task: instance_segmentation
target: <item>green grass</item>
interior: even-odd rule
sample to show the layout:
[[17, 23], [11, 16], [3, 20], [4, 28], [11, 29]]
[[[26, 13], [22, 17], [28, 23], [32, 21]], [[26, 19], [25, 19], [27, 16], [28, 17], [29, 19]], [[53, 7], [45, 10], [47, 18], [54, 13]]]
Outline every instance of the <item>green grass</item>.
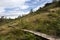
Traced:
[[[39, 37], [37, 37], [36, 36], [30, 33], [28, 33], [21, 31], [20, 29], [28, 29], [28, 30], [34, 30], [34, 31], [42, 32], [42, 33], [49, 34], [49, 35], [52, 35], [57, 37], [60, 37], [60, 6], [59, 6], [59, 3], [52, 3], [51, 5], [48, 6], [46, 6], [42, 8], [37, 10], [37, 11], [34, 12], [22, 17], [19, 17], [15, 19], [13, 21], [12, 20], [8, 21], [8, 23], [5, 22], [0, 22], [5, 24], [0, 24], [0, 25], [2, 25], [2, 28], [0, 28], [0, 29], [5, 29], [6, 30], [7, 29], [7, 31], [9, 31], [8, 28], [11, 28], [13, 31], [7, 33], [7, 34], [4, 35], [2, 34], [2, 35], [0, 34], [0, 40], [37, 40], [37, 39], [40, 40]], [[14, 28], [17, 28], [18, 30], [15, 29], [12, 29], [14, 27]], [[53, 11], [50, 11], [51, 9], [54, 9]], [[57, 8], [59, 9], [57, 10]], [[42, 38], [41, 40], [43, 40]], [[46, 10], [46, 9], [48, 9]], [[6, 26], [8, 26], [6, 27]], [[12, 21], [12, 22], [11, 21]]]
[[15, 30], [13, 31], [12, 31], [4, 35], [0, 35], [0, 40], [43, 40], [43, 38], [39, 37], [27, 32], [24, 32], [20, 30]]

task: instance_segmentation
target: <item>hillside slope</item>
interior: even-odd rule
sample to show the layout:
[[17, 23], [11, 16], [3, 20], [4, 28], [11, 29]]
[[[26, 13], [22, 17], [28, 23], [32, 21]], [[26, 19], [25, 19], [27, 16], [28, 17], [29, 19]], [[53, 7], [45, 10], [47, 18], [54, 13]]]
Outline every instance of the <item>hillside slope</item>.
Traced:
[[[49, 4], [49, 5], [39, 9], [35, 12], [34, 12], [22, 17], [21, 19], [20, 17], [20, 23], [19, 21], [17, 25], [14, 26], [18, 26], [23, 28], [24, 29], [34, 30], [37, 31], [42, 32], [50, 35], [59, 36], [60, 38], [60, 5], [59, 4], [60, 2], [56, 2]], [[19, 20], [18, 18], [17, 20]], [[47, 33], [47, 32], [48, 32], [49, 33]]]
[[[14, 34], [19, 34], [14, 32], [17, 31], [18, 31], [21, 29], [27, 29], [36, 31], [41, 32], [46, 34], [51, 35], [58, 37], [60, 37], [60, 4], [59, 6], [60, 2], [55, 2], [50, 4], [49, 3], [45, 5], [47, 6], [45, 6], [42, 8], [41, 8], [34, 12], [32, 12], [29, 14], [19, 18], [14, 19], [14, 21], [1, 26], [0, 29], [0, 31], [3, 31], [1, 32], [0, 33], [3, 34], [7, 35], [8, 33], [13, 33], [11, 32], [12, 30]], [[12, 35], [12, 34], [8, 34], [10, 35]], [[15, 38], [14, 35], [13, 37]], [[19, 32], [19, 33], [20, 33], [21, 32]]]

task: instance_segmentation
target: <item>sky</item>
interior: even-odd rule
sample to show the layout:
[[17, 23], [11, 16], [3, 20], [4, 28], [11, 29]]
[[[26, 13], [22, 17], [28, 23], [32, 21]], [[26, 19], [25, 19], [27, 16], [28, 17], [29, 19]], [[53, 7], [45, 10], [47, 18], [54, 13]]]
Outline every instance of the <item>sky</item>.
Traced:
[[32, 8], [34, 12], [35, 11], [39, 9], [41, 7], [42, 7], [47, 3], [49, 3], [53, 1], [51, 0], [0, 0], [0, 17], [3, 16], [7, 17], [8, 18], [15, 18], [19, 16], [25, 15], [29, 13]]

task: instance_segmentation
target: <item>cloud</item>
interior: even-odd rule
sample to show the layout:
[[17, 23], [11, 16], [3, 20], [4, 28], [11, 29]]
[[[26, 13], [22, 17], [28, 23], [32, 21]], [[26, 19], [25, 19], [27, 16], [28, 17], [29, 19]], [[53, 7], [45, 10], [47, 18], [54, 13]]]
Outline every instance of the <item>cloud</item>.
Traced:
[[7, 17], [12, 16], [16, 16], [24, 14], [24, 12], [20, 10], [24, 10], [30, 7], [24, 3], [27, 1], [31, 1], [29, 0], [0, 0], [0, 16], [9, 16]]
[[9, 12], [0, 12], [1, 13], [0, 16], [4, 16], [8, 18], [12, 18], [13, 19], [19, 16], [25, 15], [29, 13], [29, 10], [28, 12], [18, 11], [13, 11]]
[[0, 12], [3, 12], [4, 10], [5, 9], [0, 7]]
[[39, 9], [39, 8], [44, 6], [45, 5], [42, 5], [38, 6], [32, 10], [35, 11]]
[[37, 0], [35, 1], [40, 2], [42, 0]]
[[[33, 9], [35, 11], [39, 9], [39, 7], [43, 6], [44, 5], [43, 3], [45, 3], [45, 2], [49, 2], [49, 1], [46, 1], [46, 0], [0, 0], [0, 16], [5, 16], [5, 17], [8, 17], [8, 18], [11, 17], [11, 18], [14, 18], [20, 15], [25, 15], [25, 14], [28, 14], [30, 9]], [[50, 2], [51, 2], [51, 1]], [[42, 4], [42, 5], [41, 5]]]
[[0, 7], [18, 7], [22, 8], [24, 5], [26, 10], [27, 7], [28, 9], [28, 5], [25, 5], [25, 2], [30, 0], [0, 0]]
[[39, 4], [41, 5], [39, 5], [32, 10], [35, 11], [39, 9], [40, 7], [44, 7], [46, 3], [51, 3], [53, 1], [51, 0], [46, 0], [48, 1], [44, 0], [36, 0], [37, 2], [41, 1], [40, 2]]
[[19, 9], [26, 9], [30, 7], [27, 5], [23, 5], [19, 7], [21, 8]]

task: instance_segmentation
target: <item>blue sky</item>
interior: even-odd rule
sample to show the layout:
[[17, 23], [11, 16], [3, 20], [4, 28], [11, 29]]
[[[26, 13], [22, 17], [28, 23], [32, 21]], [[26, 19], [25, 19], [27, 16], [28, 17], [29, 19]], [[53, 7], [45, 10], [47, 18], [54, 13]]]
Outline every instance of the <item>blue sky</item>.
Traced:
[[53, 1], [51, 0], [0, 0], [0, 17], [3, 16], [7, 17], [10, 18], [8, 17], [13, 18], [20, 16], [18, 15], [23, 15], [28, 14], [31, 9], [33, 9], [35, 11], [39, 9], [39, 7], [43, 7], [44, 5], [45, 4]]

